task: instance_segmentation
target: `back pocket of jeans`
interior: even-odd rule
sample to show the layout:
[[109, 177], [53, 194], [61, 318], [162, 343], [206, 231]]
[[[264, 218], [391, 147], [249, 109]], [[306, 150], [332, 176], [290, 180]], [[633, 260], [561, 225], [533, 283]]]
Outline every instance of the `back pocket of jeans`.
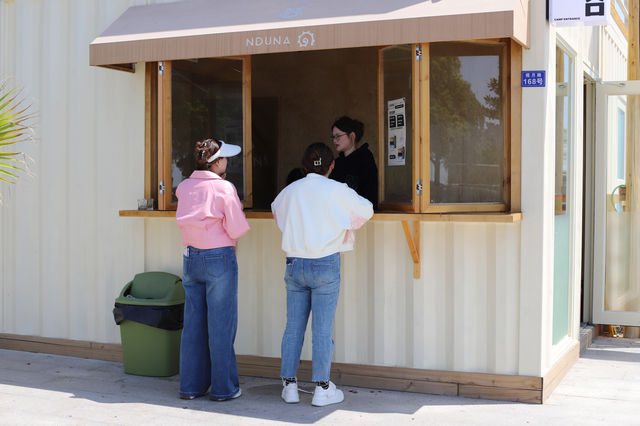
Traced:
[[203, 258], [204, 267], [208, 276], [215, 278], [219, 278], [224, 275], [227, 271], [227, 266], [224, 255], [204, 255]]
[[320, 262], [316, 261], [312, 263], [313, 278], [317, 282], [326, 283], [336, 281], [339, 277], [339, 272], [338, 263], [331, 261], [324, 261]]

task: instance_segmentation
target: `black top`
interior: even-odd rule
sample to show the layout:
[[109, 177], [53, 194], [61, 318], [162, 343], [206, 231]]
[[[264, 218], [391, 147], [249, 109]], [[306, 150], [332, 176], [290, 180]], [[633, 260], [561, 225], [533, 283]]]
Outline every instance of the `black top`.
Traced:
[[329, 177], [337, 181], [345, 183], [354, 190], [361, 196], [368, 199], [373, 204], [373, 208], [377, 210], [378, 204], [378, 172], [373, 155], [369, 149], [367, 142], [346, 157], [342, 152], [335, 160], [335, 166]]

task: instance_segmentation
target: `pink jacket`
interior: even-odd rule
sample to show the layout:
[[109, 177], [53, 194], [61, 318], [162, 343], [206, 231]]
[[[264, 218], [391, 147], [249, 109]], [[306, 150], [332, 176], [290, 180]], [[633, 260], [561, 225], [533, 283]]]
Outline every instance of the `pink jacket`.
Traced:
[[190, 246], [201, 249], [208, 249], [229, 246], [235, 246], [237, 239], [247, 232], [250, 227], [243, 212], [243, 208], [233, 184], [221, 178], [213, 172], [200, 170], [195, 170], [190, 177], [179, 184], [176, 191], [178, 202], [176, 214], [177, 222], [181, 231], [183, 247]]

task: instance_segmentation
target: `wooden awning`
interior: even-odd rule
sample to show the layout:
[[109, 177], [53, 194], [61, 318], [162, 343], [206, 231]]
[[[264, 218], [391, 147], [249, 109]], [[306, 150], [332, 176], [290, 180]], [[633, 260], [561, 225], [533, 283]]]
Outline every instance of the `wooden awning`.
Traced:
[[326, 0], [189, 0], [172, 3], [130, 7], [110, 26], [90, 44], [90, 65], [106, 66], [153, 61], [243, 55], [440, 41], [511, 38], [524, 46], [528, 46], [528, 20], [529, 0]]

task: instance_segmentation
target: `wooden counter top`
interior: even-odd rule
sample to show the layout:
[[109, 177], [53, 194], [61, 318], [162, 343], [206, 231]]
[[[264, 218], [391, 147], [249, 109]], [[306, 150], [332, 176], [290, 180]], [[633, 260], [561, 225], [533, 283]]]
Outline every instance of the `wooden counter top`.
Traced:
[[[522, 220], [522, 212], [502, 213], [412, 213], [379, 212], [374, 214], [372, 220], [381, 221], [413, 221], [417, 220], [425, 222], [475, 222], [498, 223], [514, 223]], [[171, 210], [162, 211], [156, 210], [120, 210], [119, 216], [124, 217], [161, 218], [175, 218], [175, 211]], [[245, 212], [247, 219], [272, 219], [272, 213], [267, 211], [256, 211], [246, 210]]]

